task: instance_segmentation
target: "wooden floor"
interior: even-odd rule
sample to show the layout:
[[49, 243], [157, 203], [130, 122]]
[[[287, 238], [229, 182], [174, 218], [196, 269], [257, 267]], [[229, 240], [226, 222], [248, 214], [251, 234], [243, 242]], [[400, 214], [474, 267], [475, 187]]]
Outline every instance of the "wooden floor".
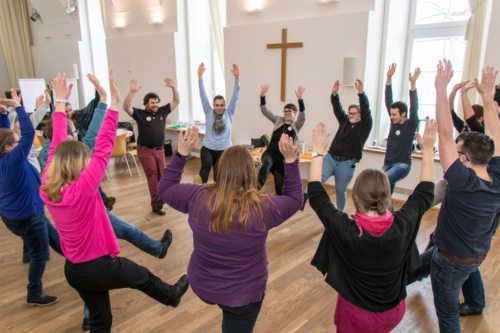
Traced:
[[[307, 205], [305, 210], [296, 214], [288, 221], [270, 233], [267, 244], [270, 272], [265, 301], [254, 332], [318, 332], [334, 332], [335, 328], [332, 321], [337, 293], [325, 283], [320, 273], [309, 264], [322, 234], [323, 228], [311, 208]], [[60, 297], [57, 304], [45, 308], [29, 307], [25, 302], [28, 264], [21, 264], [21, 240], [9, 232], [2, 222], [0, 229], [0, 332], [79, 332], [82, 318], [82, 302], [74, 290], [66, 283], [63, 271], [64, 259], [52, 251], [43, 279], [46, 293]], [[154, 238], [159, 239], [167, 227], [173, 231], [173, 242], [165, 259], [153, 258], [120, 239], [122, 255], [146, 266], [168, 282], [174, 282], [185, 272], [192, 250], [192, 239], [186, 216], [167, 207], [167, 216], [161, 217], [150, 213], [148, 192], [144, 175], [130, 177], [123, 169], [118, 170], [110, 166], [111, 180], [102, 184], [108, 194], [116, 197], [117, 201], [113, 212], [135, 225]], [[125, 289], [110, 292], [114, 319], [113, 332], [196, 332], [200, 333], [220, 332], [221, 313], [217, 307], [208, 305], [201, 301], [189, 290], [176, 309], [161, 305], [136, 290]], [[487, 306], [483, 316], [462, 318], [462, 332], [478, 333], [500, 332], [500, 289], [499, 258], [496, 254], [499, 240], [495, 238], [489, 255], [481, 267], [487, 298]], [[429, 278], [408, 287], [407, 312], [395, 332], [438, 332]], [[437, 211], [433, 210], [425, 214], [418, 240], [419, 247], [425, 246], [429, 233], [434, 229]], [[199, 167], [199, 159], [193, 159], [188, 162], [183, 182], [191, 182]], [[263, 191], [270, 192], [273, 188], [271, 176]], [[347, 212], [353, 213], [352, 201], [348, 199]]]

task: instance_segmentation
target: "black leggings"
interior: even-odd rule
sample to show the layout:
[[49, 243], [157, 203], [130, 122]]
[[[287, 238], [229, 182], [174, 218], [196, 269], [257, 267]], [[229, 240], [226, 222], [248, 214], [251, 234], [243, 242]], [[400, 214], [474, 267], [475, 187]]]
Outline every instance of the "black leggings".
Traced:
[[208, 180], [211, 168], [213, 167], [214, 171], [213, 177], [215, 182], [215, 180], [217, 169], [217, 165], [218, 161], [224, 150], [212, 150], [203, 146], [200, 153], [201, 163], [201, 168], [199, 174], [203, 183], [206, 183]]
[[67, 260], [65, 266], [65, 275], [68, 282], [79, 294], [90, 311], [90, 324], [92, 333], [103, 332], [110, 332], [112, 324], [112, 316], [109, 295], [109, 290], [115, 289], [126, 288], [138, 289], [147, 295], [161, 303], [167, 305], [173, 304], [176, 300], [175, 296], [172, 293], [172, 286], [164, 282], [158, 277], [152, 274], [147, 268], [143, 267], [128, 259], [121, 257], [112, 258], [108, 256], [104, 256], [84, 263], [74, 264]]
[[263, 154], [261, 158], [262, 165], [259, 171], [258, 178], [258, 183], [259, 187], [263, 187], [266, 182], [269, 172], [270, 172], [274, 175], [274, 179], [275, 189], [276, 194], [281, 195], [283, 187], [284, 181], [284, 159], [281, 154], [271, 153], [266, 150]]

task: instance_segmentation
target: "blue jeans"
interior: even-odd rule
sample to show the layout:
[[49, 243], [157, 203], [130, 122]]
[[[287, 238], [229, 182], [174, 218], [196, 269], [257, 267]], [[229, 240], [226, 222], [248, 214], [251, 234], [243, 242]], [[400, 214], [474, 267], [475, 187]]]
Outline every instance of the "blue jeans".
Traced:
[[481, 262], [469, 264], [458, 264], [444, 257], [435, 249], [432, 259], [430, 270], [431, 280], [434, 297], [434, 303], [441, 333], [456, 332], [460, 332], [459, 309], [459, 298], [460, 290], [464, 284], [472, 274], [476, 273]]
[[346, 194], [347, 188], [353, 176], [355, 169], [356, 163], [356, 159], [354, 159], [343, 161], [338, 161], [333, 158], [329, 152], [323, 157], [323, 162], [321, 182], [323, 184], [332, 176], [334, 176], [335, 182], [336, 200], [337, 210], [343, 211], [345, 207], [346, 201]]
[[411, 164], [401, 163], [395, 163], [391, 164], [384, 164], [383, 166], [383, 170], [387, 175], [390, 183], [391, 193], [391, 195], [394, 191], [395, 186], [396, 182], [406, 177], [409, 173], [411, 168]]
[[163, 244], [159, 241], [155, 240], [151, 238], [145, 234], [135, 226], [127, 222], [115, 215], [108, 211], [108, 215], [113, 229], [115, 234], [118, 239], [122, 239], [127, 241], [141, 250], [153, 256], [157, 257], [161, 255], [163, 248]]
[[31, 259], [29, 268], [28, 277], [29, 282], [27, 286], [27, 290], [28, 298], [35, 298], [41, 295], [43, 291], [42, 278], [47, 260], [49, 256], [49, 244], [57, 252], [62, 255], [58, 233], [42, 211], [41, 213], [21, 219], [10, 219], [2, 217], [3, 222], [9, 230], [16, 235], [21, 237], [26, 245], [29, 251]]

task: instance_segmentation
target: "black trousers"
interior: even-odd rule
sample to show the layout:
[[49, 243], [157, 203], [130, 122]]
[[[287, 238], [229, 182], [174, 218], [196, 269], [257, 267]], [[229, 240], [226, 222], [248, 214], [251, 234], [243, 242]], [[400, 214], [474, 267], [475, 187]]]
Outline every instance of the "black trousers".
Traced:
[[284, 182], [284, 159], [281, 154], [273, 153], [266, 150], [263, 154], [261, 158], [262, 165], [259, 171], [258, 178], [258, 184], [259, 188], [263, 186], [266, 182], [269, 172], [270, 172], [274, 175], [275, 193], [281, 196]]
[[217, 164], [224, 150], [212, 150], [204, 146], [203, 146], [200, 153], [201, 163], [201, 168], [199, 173], [202, 183], [206, 183], [208, 180], [211, 168], [213, 167], [214, 171], [214, 175], [213, 176], [215, 181], [216, 174], [217, 170]]
[[240, 307], [230, 307], [222, 305], [217, 305], [222, 309], [223, 313], [222, 328], [222, 333], [252, 333], [258, 316], [262, 305], [262, 301], [257, 302], [253, 303]]
[[90, 320], [91, 333], [111, 332], [112, 321], [112, 317], [109, 294], [109, 290], [115, 289], [126, 288], [138, 289], [159, 302], [166, 305], [170, 305], [176, 300], [172, 294], [172, 286], [164, 282], [158, 277], [152, 274], [147, 268], [143, 267], [128, 259], [121, 257], [112, 258], [108, 256], [104, 256], [84, 263], [74, 264], [67, 260], [65, 266], [65, 275], [68, 282], [79, 294], [90, 311], [89, 321]]

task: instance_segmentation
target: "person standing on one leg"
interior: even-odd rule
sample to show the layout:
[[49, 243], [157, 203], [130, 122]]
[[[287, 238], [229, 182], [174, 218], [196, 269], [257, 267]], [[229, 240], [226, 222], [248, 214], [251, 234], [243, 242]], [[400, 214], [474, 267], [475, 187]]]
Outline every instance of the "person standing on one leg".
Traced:
[[173, 97], [170, 103], [160, 106], [160, 99], [158, 95], [150, 92], [143, 99], [144, 109], [132, 108], [132, 101], [135, 95], [140, 88], [136, 80], [130, 81], [130, 90], [124, 101], [123, 106], [124, 110], [137, 122], [138, 130], [137, 150], [139, 159], [146, 175], [150, 194], [152, 211], [159, 215], [165, 215], [163, 208], [163, 203], [158, 196], [157, 192], [158, 186], [158, 182], [165, 164], [164, 146], [165, 134], [165, 125], [167, 116], [176, 109], [180, 101], [179, 94], [174, 81], [169, 78], [165, 78], [164, 81], [166, 86], [172, 89]]
[[299, 132], [305, 122], [305, 107], [303, 99], [303, 95], [305, 88], [299, 85], [295, 92], [298, 100], [299, 108], [300, 112], [297, 112], [297, 108], [292, 102], [285, 105], [283, 111], [283, 116], [279, 116], [274, 114], [267, 108], [265, 96], [269, 89], [269, 84], [261, 84], [260, 105], [262, 114], [274, 124], [272, 135], [269, 145], [262, 155], [262, 165], [259, 171], [257, 188], [260, 190], [264, 185], [267, 179], [269, 172], [273, 173], [274, 177], [275, 190], [276, 194], [281, 194], [282, 192], [285, 169], [283, 156], [279, 148], [279, 142], [282, 134], [286, 134], [290, 137], [297, 141]]
[[438, 124], [440, 162], [442, 166], [447, 184], [439, 213], [436, 231], [433, 238], [435, 249], [432, 256], [430, 271], [435, 306], [441, 332], [460, 332], [459, 311], [460, 313], [459, 296], [461, 287], [466, 300], [475, 300], [479, 306], [484, 307], [484, 291], [478, 268], [490, 249], [492, 235], [496, 227], [495, 217], [500, 211], [500, 203], [498, 199], [500, 194], [500, 123], [493, 98], [494, 83], [497, 73], [490, 66], [483, 70], [482, 80], [476, 86], [484, 101], [484, 122], [485, 134], [474, 132], [461, 133], [456, 142], [453, 137], [453, 126], [447, 96], [447, 87], [453, 74], [451, 63], [445, 60], [439, 62], [435, 81], [436, 91], [436, 113]]
[[239, 67], [235, 64], [232, 65], [231, 70], [235, 80], [232, 97], [230, 102], [226, 109], [226, 103], [224, 97], [220, 95], [216, 95], [213, 100], [213, 104], [211, 107], [205, 88], [203, 80], [203, 75], [206, 69], [202, 62], [198, 68], [198, 80], [200, 97], [206, 120], [206, 129], [200, 154], [201, 162], [201, 168], [199, 173], [202, 183], [206, 183], [209, 177], [210, 171], [213, 167], [214, 181], [217, 170], [217, 164], [220, 157], [224, 150], [232, 145], [231, 139], [232, 123], [236, 108], [237, 102], [239, 98], [240, 82], [240, 74]]
[[408, 108], [406, 104], [400, 101], [393, 103], [392, 86], [392, 78], [396, 69], [396, 64], [394, 63], [388, 68], [385, 95], [385, 103], [391, 122], [383, 168], [389, 178], [391, 189], [391, 195], [394, 191], [396, 182], [406, 177], [410, 171], [411, 165], [411, 159], [412, 145], [419, 122], [418, 111], [418, 98], [416, 88], [416, 82], [421, 72], [417, 66], [413, 74], [409, 74], [410, 88], [409, 97], [410, 95], [410, 113], [408, 118]]
[[358, 79], [355, 84], [358, 93], [359, 101], [359, 105], [350, 105], [347, 112], [342, 107], [338, 92], [340, 88], [340, 81], [337, 79], [332, 88], [331, 101], [335, 117], [339, 123], [339, 127], [327, 154], [323, 157], [323, 162], [321, 182], [323, 185], [331, 176], [335, 177], [336, 203], [338, 211], [344, 211], [346, 200], [346, 194], [347, 188], [353, 176], [357, 162], [359, 162], [362, 156], [362, 150], [371, 130], [373, 122], [368, 99], [363, 88], [363, 82]]

